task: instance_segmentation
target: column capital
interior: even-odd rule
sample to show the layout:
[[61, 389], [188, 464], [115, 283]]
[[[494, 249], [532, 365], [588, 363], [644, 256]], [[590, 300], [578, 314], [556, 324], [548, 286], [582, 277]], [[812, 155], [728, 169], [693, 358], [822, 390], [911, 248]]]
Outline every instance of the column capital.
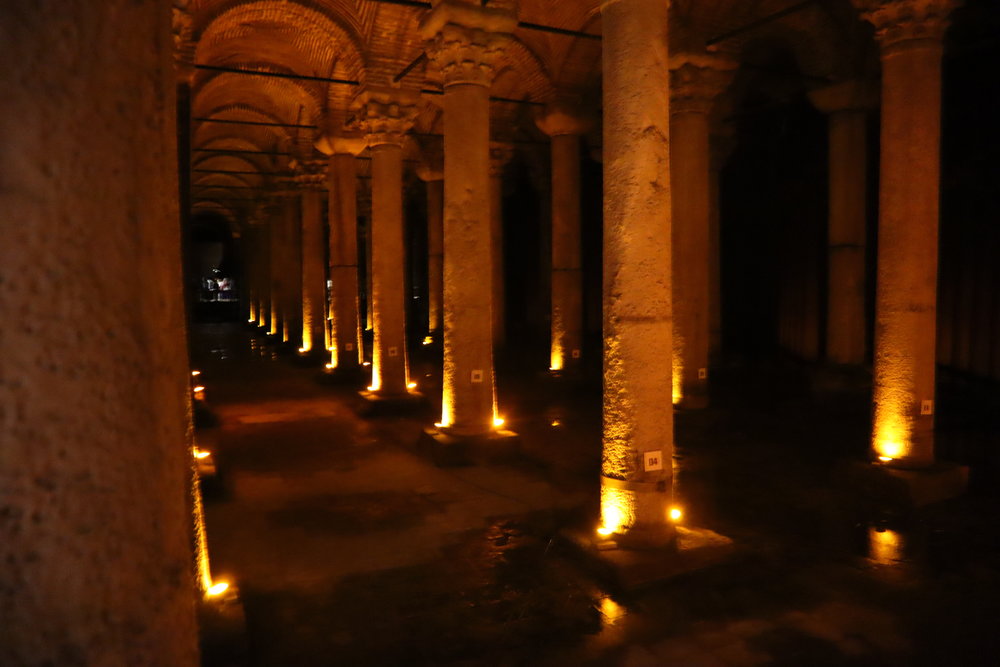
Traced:
[[876, 39], [879, 43], [884, 54], [903, 48], [909, 44], [921, 42], [940, 43], [948, 25], [950, 12], [960, 4], [960, 0], [852, 0], [852, 4], [858, 9], [862, 18], [874, 26]]
[[294, 176], [292, 178], [300, 190], [308, 190], [323, 189], [326, 178], [326, 173], [327, 161], [323, 160], [309, 160], [296, 163]]
[[420, 159], [416, 171], [417, 176], [422, 180], [426, 182], [443, 180], [444, 176], [443, 170], [444, 166], [443, 141], [436, 137], [430, 137], [418, 142], [420, 149]]
[[807, 94], [810, 101], [816, 109], [826, 114], [831, 114], [846, 111], [861, 111], [873, 108], [878, 104], [878, 91], [872, 82], [863, 80], [848, 80], [810, 91]]
[[551, 137], [563, 135], [584, 135], [595, 125], [593, 115], [586, 112], [576, 100], [568, 99], [560, 99], [546, 105], [543, 111], [536, 116], [535, 123], [542, 132]]
[[172, 11], [172, 31], [174, 47], [174, 62], [178, 83], [191, 84], [195, 71], [193, 66], [195, 49], [195, 44], [193, 38], [193, 22], [190, 7], [190, 0], [173, 0]]
[[426, 42], [425, 47], [428, 59], [438, 67], [442, 73], [444, 85], [469, 84], [489, 86], [494, 76], [496, 63], [502, 54], [504, 46], [517, 25], [516, 15], [510, 10], [472, 5], [455, 0], [439, 0], [421, 22], [419, 29]]
[[706, 53], [689, 53], [681, 52], [670, 56], [670, 87], [671, 91], [670, 110], [672, 114], [685, 113], [709, 114], [716, 98], [724, 91], [731, 81], [738, 66], [736, 62], [726, 58]]
[[356, 156], [362, 152], [368, 145], [366, 137], [359, 134], [331, 134], [322, 136], [314, 143], [317, 150], [330, 157], [341, 154], [347, 154]]
[[403, 147], [406, 134], [412, 126], [419, 111], [420, 97], [418, 92], [405, 89], [387, 88], [369, 86], [360, 92], [353, 102], [353, 116], [349, 125], [358, 129], [366, 135], [367, 143], [371, 147], [387, 144]]
[[512, 158], [514, 154], [514, 147], [510, 144], [501, 142], [491, 141], [489, 150], [490, 162], [490, 176], [496, 176], [501, 175], [505, 166]]

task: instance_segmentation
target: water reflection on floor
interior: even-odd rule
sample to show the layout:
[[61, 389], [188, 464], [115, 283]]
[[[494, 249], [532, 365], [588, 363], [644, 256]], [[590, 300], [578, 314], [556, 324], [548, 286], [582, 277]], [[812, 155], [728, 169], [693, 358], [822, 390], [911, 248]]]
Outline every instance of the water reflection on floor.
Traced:
[[[967, 497], [918, 511], [881, 506], [840, 475], [841, 462], [864, 454], [868, 413], [865, 395], [815, 396], [795, 369], [718, 376], [712, 409], [676, 414], [676, 492], [687, 521], [731, 536], [741, 549], [735, 559], [637, 592], [619, 589], [598, 560], [561, 537], [568, 530], [590, 530], [596, 521], [595, 487], [600, 455], [600, 387], [554, 387], [523, 366], [500, 367], [500, 399], [510, 427], [522, 435], [524, 458], [509, 465], [439, 470], [420, 457], [413, 446], [422, 427], [431, 422], [437, 406], [411, 417], [357, 418], [358, 400], [351, 389], [327, 383], [322, 371], [275, 345], [229, 326], [198, 327], [194, 357], [214, 415], [222, 489], [208, 500], [209, 538], [215, 566], [238, 579], [250, 630], [250, 650], [240, 658], [251, 665], [993, 665], [1000, 649], [995, 628], [1000, 615], [1000, 502], [991, 486], [974, 488]], [[434, 346], [416, 346], [411, 367], [430, 396], [441, 386]], [[223, 645], [208, 653], [208, 663], [226, 664]], [[973, 434], [980, 441], [997, 437], [989, 432]]]

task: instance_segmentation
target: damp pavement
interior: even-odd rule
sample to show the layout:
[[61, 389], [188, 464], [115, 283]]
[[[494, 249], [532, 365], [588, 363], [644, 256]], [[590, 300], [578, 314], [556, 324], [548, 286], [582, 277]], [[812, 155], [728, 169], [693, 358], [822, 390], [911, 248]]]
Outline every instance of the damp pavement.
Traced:
[[[676, 414], [675, 491], [686, 522], [733, 538], [737, 549], [725, 562], [634, 591], [623, 589], [598, 556], [566, 537], [596, 527], [600, 437], [600, 389], [597, 383], [552, 383], [514, 359], [498, 364], [500, 406], [510, 428], [521, 435], [521, 455], [505, 463], [439, 468], [416, 447], [422, 429], [434, 421], [434, 405], [410, 415], [365, 418], [355, 389], [328, 383], [321, 371], [235, 324], [196, 325], [192, 356], [206, 390], [206, 408], [198, 413], [198, 439], [214, 450], [219, 475], [203, 482], [212, 573], [237, 583], [246, 631], [202, 638], [205, 665], [661, 666], [1000, 665], [1000, 472], [995, 453], [1000, 445], [996, 389], [954, 382], [939, 393], [939, 445], [955, 461], [972, 464], [972, 484], [967, 496], [918, 510], [862, 492], [848, 470], [865, 456], [868, 404], [865, 390], [817, 391], [804, 369], [792, 363], [727, 369], [714, 379], [711, 409]], [[410, 373], [430, 399], [440, 392], [439, 350], [417, 346]]]

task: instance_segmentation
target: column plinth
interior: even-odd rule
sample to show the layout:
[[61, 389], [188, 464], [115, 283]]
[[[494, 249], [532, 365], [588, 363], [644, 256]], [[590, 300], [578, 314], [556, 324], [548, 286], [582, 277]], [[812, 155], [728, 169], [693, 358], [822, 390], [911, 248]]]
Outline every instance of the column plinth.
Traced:
[[942, 40], [950, 10], [958, 4], [951, 0], [854, 0], [863, 17], [875, 26], [882, 57], [882, 100], [878, 251], [874, 365], [872, 455], [890, 466], [928, 468], [935, 463], [934, 443], [935, 349], [940, 162], [940, 128]]
[[711, 343], [711, 186], [710, 113], [716, 99], [732, 78], [736, 63], [706, 54], [684, 54], [671, 57], [671, 161], [674, 168], [671, 173], [672, 205], [674, 355], [673, 360], [672, 399], [674, 404], [687, 409], [705, 408], [708, 403], [708, 374]]
[[535, 120], [539, 128], [551, 138], [551, 311], [550, 371], [572, 374], [578, 373], [582, 362], [583, 324], [583, 290], [580, 217], [580, 137], [590, 129], [592, 121], [570, 102], [563, 100], [546, 106], [545, 113]]
[[399, 90], [370, 88], [359, 96], [358, 122], [365, 132], [372, 159], [371, 275], [372, 280], [373, 330], [372, 384], [368, 389], [380, 398], [405, 397], [408, 393], [408, 376], [405, 311], [405, 255], [403, 233], [402, 187], [404, 138], [417, 113], [418, 95]]
[[420, 27], [430, 60], [440, 69], [443, 78], [444, 138], [444, 346], [442, 416], [437, 428], [455, 436], [481, 436], [491, 433], [502, 424], [496, 407], [493, 359], [492, 273], [483, 269], [491, 266], [489, 104], [489, 88], [504, 42], [517, 25], [515, 16], [507, 11], [442, 0], [425, 17]]
[[659, 0], [619, 0], [602, 3], [603, 29], [604, 189], [604, 420], [601, 495], [601, 535], [614, 536], [620, 545], [663, 546], [672, 542], [676, 531], [668, 516], [672, 495], [673, 416], [670, 404], [672, 342], [671, 223], [669, 120], [668, 6]]

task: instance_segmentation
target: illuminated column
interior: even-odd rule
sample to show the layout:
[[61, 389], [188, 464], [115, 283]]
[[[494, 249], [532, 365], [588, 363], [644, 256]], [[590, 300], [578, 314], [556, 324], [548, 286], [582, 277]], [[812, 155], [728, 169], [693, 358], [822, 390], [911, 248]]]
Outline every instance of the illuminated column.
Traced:
[[671, 210], [669, 156], [669, 78], [667, 42], [668, 4], [659, 0], [607, 0], [602, 3], [603, 28], [604, 300], [604, 423], [601, 495], [601, 534], [615, 534], [622, 545], [669, 545], [675, 532], [668, 518], [672, 489], [673, 417], [669, 404], [664, 408], [671, 386], [672, 327], [671, 304]]
[[581, 362], [583, 317], [582, 272], [580, 213], [580, 138], [589, 128], [590, 122], [571, 103], [559, 102], [548, 106], [544, 114], [536, 120], [538, 127], [551, 138], [551, 314], [550, 371], [576, 372]]
[[[198, 665], [198, 627], [191, 533], [189, 395], [178, 197], [177, 131], [169, 4], [109, 0], [98, 3], [0, 3], [0, 55], [9, 82], [0, 98], [0, 285], [0, 311], [6, 316], [0, 335], [0, 598], [0, 665]], [[56, 26], [73, 26], [52, 43]], [[109, 26], [128, 26], [108, 35]]]
[[441, 331], [443, 320], [443, 228], [444, 194], [443, 154], [439, 151], [428, 150], [425, 146], [417, 173], [419, 178], [426, 182], [427, 193], [428, 257], [428, 334], [435, 335]]
[[499, 424], [496, 405], [492, 347], [492, 275], [483, 268], [491, 266], [489, 104], [489, 88], [503, 43], [516, 26], [516, 17], [508, 11], [441, 0], [424, 19], [420, 29], [425, 37], [428, 56], [441, 69], [444, 85], [444, 185], [445, 201], [444, 224], [444, 354], [441, 428], [454, 435], [471, 436], [488, 434]]
[[495, 349], [505, 343], [505, 301], [503, 213], [503, 169], [513, 156], [512, 146], [497, 142], [490, 142], [490, 232], [492, 299], [493, 340]]
[[864, 18], [875, 25], [882, 61], [880, 193], [873, 394], [874, 408], [872, 447], [874, 455], [906, 467], [928, 467], [935, 462], [933, 433], [934, 419], [936, 296], [939, 202], [941, 74], [942, 40], [950, 10], [957, 4], [952, 0], [854, 0]]
[[321, 163], [310, 163], [303, 166], [306, 172], [296, 177], [300, 187], [301, 217], [301, 308], [302, 325], [300, 353], [305, 354], [322, 350], [324, 344], [326, 312], [326, 274], [324, 266], [326, 253], [324, 249], [321, 190], [324, 179]]
[[297, 192], [296, 188], [291, 188], [285, 192], [281, 202], [280, 224], [282, 228], [279, 252], [281, 259], [279, 271], [279, 288], [282, 294], [281, 307], [281, 341], [286, 343], [294, 340], [301, 324], [301, 230]]
[[827, 338], [826, 360], [834, 363], [859, 365], [864, 362], [866, 326], [865, 317], [865, 290], [867, 109], [872, 107], [875, 101], [864, 84], [857, 81], [849, 81], [808, 93], [815, 107], [828, 115], [829, 149], [829, 170]]
[[705, 408], [708, 402], [708, 369], [711, 333], [711, 188], [710, 113], [715, 99], [728, 85], [735, 63], [705, 54], [681, 53], [671, 57], [671, 170], [673, 267], [673, 361], [672, 394], [673, 403], [685, 408]]
[[365, 131], [372, 158], [372, 185], [371, 266], [374, 340], [371, 389], [379, 398], [406, 396], [408, 379], [405, 325], [405, 257], [403, 237], [402, 184], [403, 154], [402, 147], [405, 135], [417, 113], [418, 95], [399, 90], [370, 87], [359, 96], [361, 122]]
[[271, 270], [270, 266], [271, 256], [271, 229], [272, 223], [268, 208], [266, 205], [261, 216], [261, 221], [258, 228], [259, 249], [258, 254], [259, 267], [258, 272], [258, 288], [257, 297], [258, 309], [257, 325], [266, 331], [270, 327], [271, 307]]
[[329, 273], [332, 286], [329, 313], [332, 338], [331, 366], [343, 370], [357, 370], [362, 362], [362, 350], [359, 302], [357, 192], [357, 178], [356, 155], [365, 148], [364, 139], [345, 137], [330, 137], [328, 140], [331, 154], [328, 171], [329, 205]]

